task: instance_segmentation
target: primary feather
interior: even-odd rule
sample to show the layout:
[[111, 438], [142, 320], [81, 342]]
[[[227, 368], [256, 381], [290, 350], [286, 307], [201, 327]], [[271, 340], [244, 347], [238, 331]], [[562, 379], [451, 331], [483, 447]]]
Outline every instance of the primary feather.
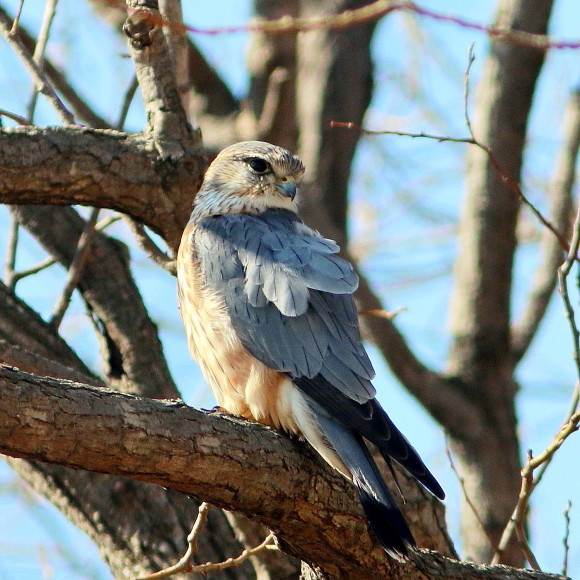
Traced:
[[350, 264], [338, 256], [339, 247], [305, 225], [298, 216], [294, 198], [295, 184], [304, 171], [301, 162], [285, 150], [263, 142], [244, 142], [225, 149], [210, 167], [198, 196], [178, 256], [179, 299], [190, 345], [222, 408], [305, 437], [327, 461], [355, 483], [372, 528], [387, 551], [394, 557], [403, 559], [414, 540], [362, 438], [376, 445], [389, 465], [392, 458], [404, 467], [437, 497], [444, 498], [444, 492], [415, 451], [375, 399], [374, 370], [362, 344], [353, 294], [359, 281]]

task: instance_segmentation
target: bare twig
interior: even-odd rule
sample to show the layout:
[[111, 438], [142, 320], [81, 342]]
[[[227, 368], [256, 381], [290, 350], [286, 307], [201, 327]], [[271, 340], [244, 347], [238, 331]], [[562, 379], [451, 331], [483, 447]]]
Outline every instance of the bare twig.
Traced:
[[388, 311], [384, 309], [375, 309], [359, 310], [358, 313], [359, 316], [372, 316], [381, 318], [385, 318], [391, 320], [395, 318], [400, 313], [407, 310], [407, 308], [403, 306], [392, 311]]
[[48, 257], [34, 265], [29, 268], [20, 271], [14, 272], [12, 279], [14, 285], [20, 280], [29, 276], [36, 274], [53, 265], [56, 263], [56, 259]]
[[[49, 58], [45, 58], [44, 65], [44, 70], [45, 74], [59, 94], [69, 103], [76, 115], [90, 126], [94, 128], [106, 129], [111, 128], [109, 124], [96, 114], [89, 105], [75, 90], [69, 83], [65, 75], [53, 65]], [[12, 26], [13, 33], [20, 38], [29, 53], [33, 52], [36, 44], [35, 40], [24, 28], [20, 27], [16, 29]], [[0, 6], [0, 15], [2, 15], [10, 21], [10, 18], [4, 9]], [[21, 124], [29, 124], [27, 120], [23, 123], [17, 118], [13, 119]]]
[[126, 91], [124, 97], [122, 106], [116, 126], [116, 130], [123, 130], [126, 120], [127, 115], [131, 104], [138, 88], [139, 87], [136, 75], [134, 75], [129, 86]]
[[514, 513], [514, 527], [519, 546], [523, 553], [526, 559], [530, 564], [534, 570], [541, 570], [541, 569], [529, 545], [525, 531], [525, 521], [529, 500], [533, 487], [533, 471], [527, 468], [533, 460], [532, 451], [528, 449], [526, 466], [522, 472], [522, 483], [518, 502], [517, 509]]
[[140, 578], [139, 580], [155, 580], [169, 577], [181, 572], [191, 572], [194, 567], [191, 563], [192, 559], [198, 550], [197, 543], [199, 537], [206, 523], [210, 506], [207, 502], [202, 502], [199, 507], [198, 514], [191, 531], [187, 537], [188, 545], [187, 551], [181, 559], [174, 565], [149, 575]]
[[472, 511], [478, 523], [492, 548], [495, 546], [494, 541], [487, 530], [479, 514], [475, 505], [470, 498], [466, 488], [464, 478], [459, 473], [455, 465], [449, 446], [448, 436], [446, 432], [445, 437], [445, 447], [450, 466], [460, 484], [461, 489], [466, 502]]
[[[576, 174], [576, 163], [580, 147], [580, 91], [575, 91], [569, 99], [562, 120], [564, 138], [555, 165], [554, 171], [548, 191], [548, 198], [550, 205], [550, 220], [555, 223], [565, 236], [569, 238], [571, 228], [570, 217], [573, 206], [573, 193]], [[557, 269], [562, 264], [563, 252], [551, 234], [544, 230], [540, 247], [541, 260], [536, 271], [525, 309], [512, 330], [512, 346], [516, 359], [521, 359], [531, 343], [544, 316], [557, 281]]]
[[448, 136], [436, 135], [428, 134], [423, 132], [419, 133], [415, 133], [392, 130], [386, 130], [374, 131], [363, 128], [351, 122], [343, 122], [331, 121], [329, 125], [333, 128], [344, 128], [356, 130], [366, 135], [391, 135], [404, 136], [412, 138], [423, 138], [435, 140], [442, 142], [450, 142], [472, 144], [476, 144], [474, 139], [471, 137], [466, 137], [460, 138]]
[[579, 204], [575, 221], [573, 228], [573, 236], [566, 259], [558, 270], [559, 291], [563, 301], [574, 343], [574, 360], [576, 365], [578, 381], [580, 379], [580, 335], [575, 320], [574, 310], [571, 303], [568, 292], [567, 279], [573, 264], [577, 260], [578, 250], [580, 243], [580, 204]]
[[564, 511], [565, 528], [565, 532], [563, 540], [564, 550], [564, 554], [562, 572], [563, 577], [568, 575], [568, 568], [569, 546], [570, 520], [570, 512], [572, 505], [571, 501], [569, 500], [566, 507]]
[[538, 485], [532, 481], [533, 471], [540, 466], [550, 461], [555, 453], [569, 436], [577, 430], [580, 423], [580, 412], [575, 412], [563, 426], [552, 442], [541, 454], [534, 458], [530, 456], [526, 464], [522, 470], [522, 483], [520, 493], [517, 504], [503, 533], [491, 563], [493, 565], [499, 563], [502, 554], [505, 550], [515, 529], [522, 524], [527, 504], [533, 489]]
[[25, 0], [20, 0], [18, 8], [12, 24], [10, 32], [11, 34], [15, 34], [17, 31], [19, 27], [19, 23], [22, 12], [24, 1]]
[[4, 13], [0, 11], [0, 31], [10, 45], [28, 70], [37, 86], [37, 90], [44, 94], [47, 99], [57, 113], [64, 125], [70, 125], [75, 123], [73, 115], [66, 107], [56, 93], [48, 81], [45, 75], [33, 59], [18, 35], [11, 32], [12, 22]]
[[91, 242], [99, 212], [99, 208], [93, 208], [89, 219], [86, 224], [82, 234], [79, 239], [75, 255], [68, 271], [66, 284], [64, 289], [54, 308], [53, 314], [50, 323], [55, 329], [59, 328], [71, 298], [73, 292], [77, 285], [87, 256], [91, 246]]
[[[573, 265], [577, 260], [578, 250], [580, 243], [580, 205], [579, 205], [573, 229], [573, 236], [568, 251], [567, 258], [558, 270], [559, 290], [564, 303], [574, 342], [574, 357], [578, 375], [569, 411], [561, 429], [552, 442], [540, 455], [535, 458], [529, 457], [522, 471], [522, 485], [519, 498], [513, 513], [505, 528], [491, 563], [498, 563], [515, 529], [519, 536], [518, 527], [523, 530], [522, 524], [525, 511], [530, 495], [541, 480], [554, 455], [567, 437], [577, 430], [580, 423], [580, 414], [577, 410], [580, 396], [580, 335], [575, 320], [574, 310], [568, 295], [567, 278]], [[536, 468], [540, 468], [535, 481], [533, 481], [533, 473]]]
[[113, 224], [122, 220], [122, 215], [115, 215], [109, 216], [101, 220], [96, 224], [95, 229], [98, 231], [103, 231], [109, 227]]
[[345, 29], [379, 19], [392, 12], [401, 11], [410, 12], [430, 19], [455, 25], [484, 33], [494, 39], [506, 41], [516, 45], [532, 47], [542, 50], [555, 49], [580, 49], [580, 41], [563, 41], [554, 39], [546, 35], [499, 27], [481, 25], [455, 16], [443, 14], [423, 8], [412, 2], [396, 2], [392, 0], [378, 0], [365, 6], [352, 10], [346, 10], [336, 15], [301, 18], [295, 18], [287, 16], [274, 20], [256, 20], [244, 26], [226, 27], [203, 29], [187, 26], [187, 30], [192, 33], [208, 35], [227, 34], [242, 32], [263, 32], [268, 34], [291, 33], [322, 29], [329, 30]]
[[[475, 145], [487, 154], [491, 164], [504, 183], [511, 189], [524, 204], [528, 206], [540, 222], [556, 236], [562, 248], [566, 251], [570, 249], [567, 241], [552, 223], [546, 218], [542, 214], [530, 200], [526, 197], [517, 181], [508, 175], [490, 147], [480, 141], [475, 137], [469, 116], [468, 108], [469, 90], [469, 75], [471, 66], [474, 61], [472, 45], [469, 50], [469, 58], [465, 76], [464, 107], [465, 122], [470, 133], [470, 137], [457, 138], [448, 136], [434, 135], [423, 133], [413, 133], [387, 130], [381, 131], [371, 131], [363, 128], [353, 123], [330, 121], [330, 127], [342, 127], [356, 130], [367, 135], [380, 135], [389, 134], [417, 138], [424, 138], [436, 140], [440, 142], [451, 142]], [[572, 260], [577, 259], [575, 254]]]
[[19, 223], [14, 213], [11, 213], [10, 227], [9, 229], [5, 261], [4, 270], [4, 280], [5, 284], [10, 290], [14, 290], [15, 280], [15, 271], [16, 257], [19, 235]]
[[238, 566], [250, 558], [265, 550], [276, 550], [278, 549], [276, 545], [272, 543], [274, 539], [274, 533], [270, 532], [263, 542], [254, 548], [242, 551], [240, 555], [234, 558], [229, 558], [221, 563], [208, 563], [199, 565], [192, 567], [191, 572], [195, 574], [200, 574], [205, 575], [211, 572], [219, 571]]
[[144, 225], [130, 216], [124, 214], [123, 218], [134, 235], [140, 247], [147, 255], [151, 260], [175, 276], [176, 274], [176, 269], [175, 260], [173, 259], [159, 248], [149, 236], [146, 231]]
[[229, 558], [223, 562], [215, 563], [210, 562], [198, 565], [193, 565], [192, 560], [198, 550], [197, 543], [199, 537], [207, 520], [207, 512], [210, 506], [204, 502], [200, 505], [198, 516], [190, 533], [187, 538], [188, 544], [187, 550], [183, 557], [174, 565], [152, 574], [140, 578], [139, 580], [157, 580], [169, 577], [179, 573], [201, 574], [205, 575], [211, 572], [220, 571], [229, 568], [239, 566], [248, 559], [267, 549], [278, 549], [276, 545], [272, 543], [275, 534], [271, 533], [263, 540], [263, 542], [254, 548], [248, 550], [244, 550], [240, 555], [234, 558]]
[[32, 124], [25, 118], [21, 116], [14, 113], [12, 113], [3, 109], [0, 109], [0, 116], [5, 116], [9, 118], [17, 123], [22, 126], [32, 126]]
[[[248, 32], [261, 32], [267, 34], [284, 34], [318, 30], [338, 30], [350, 28], [380, 19], [390, 13], [399, 11], [408, 12], [433, 20], [450, 24], [484, 33], [494, 40], [501, 40], [515, 45], [534, 48], [539, 50], [560, 49], [580, 49], [580, 40], [558, 40], [547, 35], [494, 26], [486, 26], [458, 17], [426, 9], [413, 2], [397, 2], [393, 0], [377, 0], [362, 7], [330, 15], [307, 17], [294, 17], [287, 15], [273, 20], [256, 19], [246, 25], [209, 28], [201, 28], [175, 23], [165, 22], [160, 16], [156, 24], [180, 31], [184, 29], [193, 34], [206, 35], [210, 36]], [[99, 0], [119, 10], [124, 10], [123, 3], [119, 0]], [[137, 10], [129, 10], [130, 14]]]
[[[45, 10], [34, 52], [32, 57], [34, 61], [38, 66], [40, 70], [44, 70], [44, 57], [51, 27], [56, 11], [58, 0], [47, 0], [45, 6]], [[38, 88], [34, 87], [28, 108], [28, 112], [27, 116], [30, 122], [33, 122], [34, 113], [36, 106], [38, 94]]]

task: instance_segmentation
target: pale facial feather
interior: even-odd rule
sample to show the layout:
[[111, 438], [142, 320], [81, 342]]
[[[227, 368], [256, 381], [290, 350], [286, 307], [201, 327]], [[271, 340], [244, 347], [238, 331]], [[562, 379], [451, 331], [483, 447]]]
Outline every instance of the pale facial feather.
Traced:
[[[216, 158], [207, 170], [202, 186], [196, 197], [192, 219], [196, 220], [211, 215], [230, 213], [247, 213], [258, 214], [268, 209], [282, 208], [297, 212], [297, 200], [281, 194], [277, 187], [288, 180], [299, 181], [305, 171], [301, 161], [284, 149], [267, 143], [256, 141], [249, 141], [236, 144], [224, 149]], [[251, 159], [261, 159], [268, 163], [268, 172], [258, 173], [250, 167]]]

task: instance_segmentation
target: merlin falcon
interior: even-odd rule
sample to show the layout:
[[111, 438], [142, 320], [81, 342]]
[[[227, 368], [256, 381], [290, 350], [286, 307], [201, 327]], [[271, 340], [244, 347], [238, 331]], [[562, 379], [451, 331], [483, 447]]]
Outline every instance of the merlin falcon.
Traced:
[[353, 293], [359, 284], [352, 266], [338, 255], [339, 247], [304, 224], [297, 213], [296, 187], [305, 170], [302, 162], [286, 150], [264, 142], [250, 141], [229, 146], [218, 155], [208, 169], [180, 245], [177, 262], [179, 303], [190, 349], [220, 405], [226, 411], [306, 439], [327, 462], [355, 484], [366, 515], [380, 543], [391, 556], [402, 561], [416, 544], [365, 443], [365, 439], [376, 445], [389, 467], [394, 459], [438, 498], [444, 499], [443, 490], [412, 447], [375, 398], [374, 371], [362, 343]]

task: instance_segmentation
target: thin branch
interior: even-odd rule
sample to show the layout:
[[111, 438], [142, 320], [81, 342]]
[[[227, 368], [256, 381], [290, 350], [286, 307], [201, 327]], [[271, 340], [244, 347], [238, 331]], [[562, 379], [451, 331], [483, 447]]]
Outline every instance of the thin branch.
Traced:
[[434, 20], [451, 24], [485, 33], [493, 39], [502, 40], [517, 45], [535, 48], [542, 50], [555, 49], [580, 49], [580, 41], [567, 41], [554, 39], [547, 35], [532, 33], [514, 29], [481, 25], [455, 16], [443, 14], [423, 8], [412, 2], [395, 2], [391, 0], [378, 0], [370, 4], [353, 10], [346, 10], [338, 14], [329, 16], [319, 16], [304, 18], [295, 18], [287, 16], [274, 20], [257, 20], [243, 26], [202, 29], [196, 27], [186, 26], [187, 30], [194, 34], [215, 35], [242, 32], [263, 32], [268, 34], [285, 33], [294, 33], [315, 30], [340, 30], [377, 20], [392, 12], [401, 11], [410, 12]]
[[235, 567], [240, 565], [247, 560], [265, 550], [277, 549], [277, 547], [272, 543], [274, 539], [274, 533], [270, 533], [266, 537], [263, 542], [254, 548], [242, 551], [240, 555], [234, 558], [230, 558], [220, 563], [208, 563], [199, 565], [192, 567], [191, 572], [195, 574], [201, 574], [205, 575], [209, 573], [224, 570], [228, 568]]
[[281, 89], [283, 85], [289, 78], [288, 71], [282, 67], [278, 67], [273, 70], [268, 79], [268, 84], [260, 118], [257, 124], [257, 134], [259, 139], [265, 138], [270, 134], [275, 122], [280, 103]]
[[19, 224], [15, 215], [11, 211], [10, 225], [7, 244], [4, 271], [4, 282], [9, 289], [13, 290], [16, 282], [15, 277], [15, 271], [16, 257], [19, 235]]
[[100, 208], [93, 208], [89, 219], [86, 223], [83, 233], [80, 237], [74, 258], [68, 270], [67, 281], [64, 289], [54, 308], [50, 323], [55, 329], [59, 328], [70, 301], [72, 294], [76, 288], [86, 259], [91, 246], [91, 242]]
[[139, 246], [147, 255], [152, 261], [173, 275], [176, 276], [176, 264], [174, 259], [160, 249], [150, 237], [147, 233], [143, 224], [130, 216], [124, 214], [123, 218], [133, 234]]
[[446, 432], [445, 437], [445, 448], [450, 466], [460, 484], [463, 495], [468, 505], [472, 511], [482, 531], [486, 537], [491, 547], [494, 548], [495, 544], [480, 516], [475, 505], [472, 501], [467, 491], [464, 478], [459, 473], [456, 467], [449, 447], [448, 436]]
[[[530, 564], [534, 570], [541, 570], [541, 569], [529, 545], [525, 531], [525, 521], [529, 500], [533, 487], [533, 471], [524, 469], [522, 472], [522, 484], [518, 501], [517, 512], [514, 512], [514, 527], [519, 546], [523, 553], [526, 559]], [[527, 454], [528, 458], [526, 467], [533, 461], [532, 453], [529, 449]]]
[[[55, 16], [58, 0], [47, 0], [45, 6], [45, 10], [34, 52], [32, 56], [33, 60], [38, 66], [40, 70], [44, 70], [44, 57], [50, 33], [51, 26]], [[38, 89], [34, 87], [28, 108], [28, 112], [27, 117], [32, 124], [34, 113], [36, 107], [38, 95]]]
[[344, 128], [358, 131], [365, 135], [377, 136], [380, 135], [391, 135], [404, 136], [412, 138], [423, 138], [435, 140], [442, 142], [451, 142], [477, 145], [475, 141], [472, 137], [463, 137], [459, 138], [455, 137], [429, 134], [423, 132], [419, 133], [415, 133], [392, 130], [384, 130], [376, 131], [363, 128], [351, 122], [346, 122], [330, 121], [330, 128]]
[[[563, 142], [555, 164], [554, 172], [548, 192], [548, 197], [550, 204], [550, 219], [561, 230], [565, 237], [569, 238], [571, 229], [570, 216], [572, 212], [574, 183], [576, 175], [576, 162], [580, 148], [580, 91], [575, 91], [570, 97], [563, 116], [562, 123], [564, 130]], [[544, 230], [541, 243], [541, 260], [536, 271], [525, 309], [512, 330], [512, 347], [516, 361], [523, 357], [536, 333], [540, 323], [543, 319], [557, 282], [557, 271], [562, 262], [563, 256], [562, 250], [550, 233]]]
[[47, 257], [39, 262], [35, 265], [29, 268], [19, 271], [13, 273], [12, 279], [14, 284], [20, 280], [29, 276], [34, 275], [42, 271], [55, 264], [56, 260], [51, 257]]
[[0, 109], [0, 116], [5, 116], [9, 118], [17, 123], [22, 126], [32, 126], [32, 122], [31, 124], [26, 118], [21, 116], [14, 113], [12, 113], [4, 109]]
[[563, 426], [552, 442], [541, 454], [536, 457], [529, 456], [527, 461], [522, 471], [522, 481], [520, 493], [516, 506], [505, 528], [491, 563], [493, 565], [499, 563], [502, 554], [505, 550], [509, 542], [514, 531], [522, 524], [530, 495], [537, 485], [532, 479], [534, 470], [552, 459], [554, 455], [568, 437], [577, 430], [580, 423], [580, 412], [576, 412], [571, 416], [569, 421]]
[[197, 517], [192, 529], [187, 537], [188, 547], [186, 552], [179, 562], [174, 565], [152, 574], [140, 578], [139, 580], [156, 580], [162, 578], [166, 578], [181, 572], [190, 572], [193, 567], [191, 562], [198, 550], [198, 539], [205, 526], [210, 506], [207, 502], [202, 502], [199, 507]]
[[[105, 121], [95, 113], [89, 105], [75, 90], [69, 83], [65, 75], [55, 67], [49, 59], [45, 59], [44, 64], [44, 73], [48, 77], [55, 88], [70, 105], [77, 116], [90, 126], [94, 128], [104, 129], [111, 128], [110, 124]], [[14, 32], [21, 40], [29, 53], [33, 52], [36, 44], [34, 39], [24, 28], [20, 27]], [[2, 16], [10, 22], [10, 18], [4, 9], [0, 6], [0, 16]], [[27, 125], [29, 121], [22, 123], [18, 118], [14, 118], [15, 121]]]
[[573, 236], [566, 259], [558, 270], [559, 291], [562, 298], [573, 338], [574, 348], [574, 359], [576, 366], [578, 379], [580, 382], [580, 334], [576, 324], [574, 310], [568, 292], [567, 278], [571, 270], [572, 266], [577, 259], [580, 242], [580, 203], [579, 203], [576, 217], [573, 229]]
[[[166, 22], [159, 16], [155, 16], [156, 24], [175, 29], [179, 32], [184, 29], [193, 34], [213, 36], [217, 35], [250, 32], [261, 32], [267, 34], [285, 34], [319, 30], [341, 30], [376, 21], [390, 13], [400, 11], [413, 13], [433, 20], [450, 24], [484, 33], [494, 40], [501, 40], [515, 45], [534, 48], [539, 50], [560, 49], [580, 49], [580, 40], [566, 40], [554, 39], [548, 35], [528, 32], [516, 29], [482, 25], [462, 18], [426, 9], [413, 2], [396, 2], [392, 0], [377, 0], [365, 6], [331, 15], [307, 17], [294, 17], [287, 15], [273, 20], [255, 19], [246, 25], [209, 28], [202, 28], [175, 23]], [[98, 0], [120, 10], [124, 10], [123, 3], [118, 0]], [[136, 15], [140, 8], [127, 10], [129, 14]]]
[[572, 505], [571, 501], [569, 500], [566, 507], [564, 511], [565, 529], [564, 539], [563, 537], [564, 553], [562, 575], [567, 577], [568, 573], [568, 569], [569, 545], [570, 523], [571, 521], [570, 516], [570, 512]]
[[118, 131], [123, 130], [128, 112], [134, 97], [139, 86], [136, 75], [134, 75], [129, 86], [126, 90], [118, 120], [115, 126]]
[[19, 26], [19, 23], [22, 12], [24, 1], [25, 0], [20, 0], [18, 8], [11, 27], [10, 33], [12, 34], [16, 34], [18, 30]]
[[66, 107], [56, 93], [48, 81], [45, 75], [35, 62], [26, 48], [18, 35], [11, 32], [12, 22], [4, 13], [0, 11], [0, 31], [10, 45], [28, 70], [37, 86], [37, 90], [45, 95], [47, 99], [57, 113], [64, 125], [71, 125], [75, 123], [74, 116]]
[[468, 110], [469, 88], [469, 75], [471, 66], [474, 61], [472, 45], [469, 50], [469, 58], [465, 76], [464, 107], [464, 117], [470, 136], [460, 138], [422, 133], [413, 133], [387, 130], [381, 131], [371, 131], [363, 128], [353, 123], [346, 123], [334, 121], [329, 122], [331, 127], [342, 127], [356, 130], [367, 135], [381, 135], [388, 134], [418, 138], [425, 138], [443, 142], [451, 142], [475, 145], [487, 154], [491, 164], [504, 183], [511, 189], [524, 204], [528, 206], [539, 221], [554, 234], [565, 251], [569, 251], [569, 246], [567, 240], [557, 229], [536, 207], [524, 194], [518, 182], [508, 175], [489, 146], [481, 142], [475, 137]]
[[112, 215], [101, 220], [96, 224], [95, 229], [98, 231], [103, 231], [112, 225], [122, 220], [122, 215]]
[[358, 310], [358, 316], [372, 316], [386, 319], [391, 320], [395, 318], [399, 314], [407, 310], [407, 307], [401, 306], [392, 311], [388, 311], [384, 309], [374, 309]]

